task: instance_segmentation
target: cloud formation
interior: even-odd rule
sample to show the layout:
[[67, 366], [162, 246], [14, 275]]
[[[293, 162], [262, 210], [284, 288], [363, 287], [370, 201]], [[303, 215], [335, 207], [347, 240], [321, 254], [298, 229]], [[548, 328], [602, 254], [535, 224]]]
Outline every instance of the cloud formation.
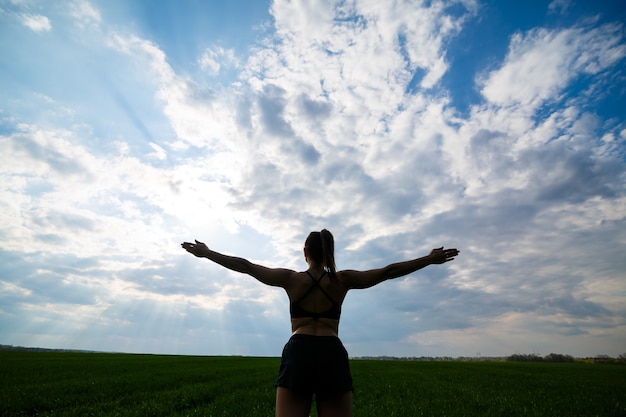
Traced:
[[[178, 243], [198, 237], [211, 247], [267, 265], [303, 269], [301, 245], [308, 232], [326, 227], [336, 235], [338, 268], [367, 269], [423, 255], [442, 245], [460, 247], [462, 255], [452, 263], [347, 296], [340, 332], [352, 355], [506, 355], [516, 352], [556, 352], [582, 356], [622, 353], [626, 335], [623, 278], [626, 204], [624, 150], [626, 126], [623, 116], [604, 115], [597, 103], [616, 93], [623, 103], [624, 25], [617, 20], [583, 19], [568, 26], [539, 26], [511, 33], [504, 57], [491, 57], [473, 77], [478, 97], [463, 113], [453, 106], [455, 93], [444, 78], [455, 64], [449, 44], [479, 21], [484, 5], [471, 1], [386, 5], [367, 2], [304, 3], [275, 0], [262, 38], [247, 51], [203, 43], [187, 71], [172, 63], [169, 52], [155, 38], [108, 19], [104, 4], [79, 1], [47, 14], [62, 27], [60, 36], [77, 59], [51, 61], [57, 84], [40, 80], [16, 90], [0, 103], [0, 210], [1, 214], [0, 331], [1, 343], [140, 352], [277, 355], [289, 332], [287, 299], [282, 292], [183, 253]], [[568, 2], [554, 2], [544, 13], [572, 10]]]

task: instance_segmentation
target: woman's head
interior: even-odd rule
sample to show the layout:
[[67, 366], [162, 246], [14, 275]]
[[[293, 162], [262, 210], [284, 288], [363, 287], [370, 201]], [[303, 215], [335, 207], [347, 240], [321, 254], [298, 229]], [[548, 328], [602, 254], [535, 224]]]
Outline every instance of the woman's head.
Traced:
[[324, 229], [319, 232], [311, 232], [305, 242], [305, 247], [307, 255], [313, 262], [321, 266], [333, 276], [336, 272], [336, 268], [334, 256], [334, 239], [332, 234], [328, 230]]

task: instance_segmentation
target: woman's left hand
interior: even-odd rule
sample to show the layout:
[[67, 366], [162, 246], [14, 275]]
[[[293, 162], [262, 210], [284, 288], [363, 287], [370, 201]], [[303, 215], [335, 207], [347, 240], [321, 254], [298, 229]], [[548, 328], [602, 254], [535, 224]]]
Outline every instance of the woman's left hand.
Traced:
[[460, 252], [455, 248], [449, 249], [445, 249], [442, 247], [440, 248], [433, 249], [429, 255], [430, 260], [432, 264], [440, 264], [448, 262], [453, 260]]

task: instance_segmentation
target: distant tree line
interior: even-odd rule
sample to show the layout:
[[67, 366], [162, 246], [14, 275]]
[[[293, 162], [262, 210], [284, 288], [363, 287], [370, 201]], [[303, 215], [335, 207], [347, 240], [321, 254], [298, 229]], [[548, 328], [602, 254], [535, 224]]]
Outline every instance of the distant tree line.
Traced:
[[572, 356], [568, 355], [553, 353], [551, 353], [543, 357], [536, 354], [516, 354], [509, 356], [506, 360], [510, 362], [552, 362], [567, 363], [574, 362], [574, 358]]
[[[575, 358], [569, 355], [551, 353], [543, 357], [536, 354], [515, 354], [506, 358], [507, 361], [512, 362], [543, 362], [566, 363], [576, 362]], [[618, 358], [613, 358], [607, 355], [597, 355], [596, 357], [586, 359], [594, 363], [607, 364], [626, 364], [626, 353], [622, 353]]]
[[[507, 357], [486, 357], [481, 356], [473, 357], [459, 357], [455, 358], [446, 356], [442, 357], [405, 357], [383, 356], [371, 357], [373, 356], [357, 357], [351, 359], [387, 360], [414, 361], [500, 361], [505, 360], [509, 362], [536, 362], [559, 363], [570, 363], [584, 361], [584, 362], [600, 364], [619, 364], [626, 365], [626, 352], [621, 354], [616, 358], [606, 355], [598, 355], [592, 358], [575, 358], [569, 355], [552, 353], [542, 357], [537, 354], [521, 354], [517, 353]], [[71, 349], [52, 349], [46, 348], [17, 346], [0, 344], [0, 351], [19, 351], [42, 352], [72, 352], [76, 353], [80, 352], [87, 353], [97, 352], [91, 351]]]
[[72, 349], [53, 349], [47, 348], [31, 347], [17, 346], [0, 344], [0, 351], [16, 351], [39, 352], [73, 352], [75, 353], [80, 352], [84, 352], [88, 353], [93, 351], [80, 350]]
[[626, 353], [622, 353], [624, 354], [620, 354], [618, 358], [613, 358], [607, 355], [599, 355], [593, 358], [593, 362], [595, 363], [606, 364], [626, 364]]

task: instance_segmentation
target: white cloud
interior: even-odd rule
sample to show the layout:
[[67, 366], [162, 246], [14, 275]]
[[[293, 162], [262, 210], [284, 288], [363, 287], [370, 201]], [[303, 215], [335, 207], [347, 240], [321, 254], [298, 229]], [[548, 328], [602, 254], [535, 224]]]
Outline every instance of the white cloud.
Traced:
[[167, 156], [167, 152], [162, 147], [155, 143], [149, 143], [150, 147], [155, 151], [149, 155], [159, 160], [165, 160]]
[[95, 7], [89, 1], [85, 0], [74, 0], [69, 6], [69, 11], [70, 15], [74, 18], [79, 27], [83, 28], [89, 26], [93, 26], [98, 27], [102, 20], [100, 11]]
[[515, 105], [533, 111], [546, 102], [557, 100], [565, 87], [583, 74], [597, 74], [626, 56], [626, 47], [623, 42], [622, 25], [608, 24], [598, 28], [588, 29], [578, 27], [560, 30], [534, 29], [526, 33], [517, 33], [512, 37], [508, 53], [502, 66], [498, 69], [488, 74], [484, 80], [480, 80], [483, 96], [491, 103], [502, 106]]
[[49, 19], [45, 16], [28, 14], [22, 14], [21, 17], [23, 25], [36, 32], [46, 32], [51, 30], [52, 26]]
[[240, 65], [233, 49], [225, 49], [219, 46], [214, 48], [205, 50], [199, 60], [200, 67], [211, 75], [215, 76], [219, 74], [223, 65], [229, 68], [236, 68]]
[[548, 11], [549, 13], [558, 14], [566, 14], [569, 8], [572, 6], [573, 0], [553, 0], [548, 6]]

